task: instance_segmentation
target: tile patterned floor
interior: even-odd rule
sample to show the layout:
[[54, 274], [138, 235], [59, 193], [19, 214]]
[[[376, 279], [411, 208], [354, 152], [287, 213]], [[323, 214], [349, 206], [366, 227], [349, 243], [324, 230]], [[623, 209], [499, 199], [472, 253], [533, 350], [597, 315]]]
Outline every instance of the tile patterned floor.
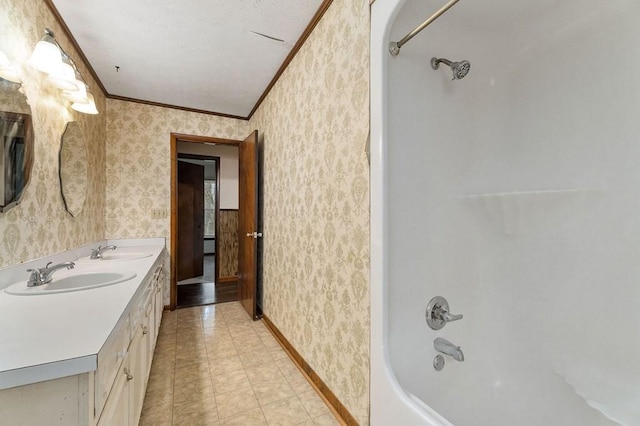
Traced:
[[238, 302], [183, 309], [164, 313], [145, 398], [140, 425], [158, 426], [197, 425], [341, 425], [261, 321], [252, 321]]

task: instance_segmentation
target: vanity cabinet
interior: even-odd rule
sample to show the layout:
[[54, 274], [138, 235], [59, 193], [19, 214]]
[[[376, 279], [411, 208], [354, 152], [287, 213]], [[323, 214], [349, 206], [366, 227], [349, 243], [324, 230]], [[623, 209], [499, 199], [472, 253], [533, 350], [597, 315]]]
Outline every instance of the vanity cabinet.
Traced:
[[140, 418], [155, 345], [164, 306], [162, 292], [165, 277], [162, 265], [163, 258], [162, 253], [153, 266], [153, 271], [138, 287], [125, 310], [97, 355], [97, 367], [94, 371], [7, 389], [0, 391], [0, 424], [33, 425], [115, 426], [136, 426]]
[[[127, 336], [128, 347], [114, 381], [98, 423], [99, 426], [108, 425], [120, 426], [137, 425], [140, 417], [155, 344], [155, 294], [159, 276], [155, 273], [139, 290], [129, 312], [128, 329], [113, 330]], [[96, 412], [100, 412], [98, 404], [100, 401], [96, 398]], [[102, 368], [99, 363], [98, 372]], [[119, 341], [117, 335], [114, 340]]]
[[107, 401], [98, 422], [98, 426], [116, 426], [137, 425], [141, 412], [144, 399], [149, 364], [146, 337], [149, 333], [144, 333], [141, 327], [133, 337], [126, 356], [123, 360], [117, 373]]
[[[131, 404], [130, 409], [130, 425], [136, 425], [140, 417], [143, 403], [153, 355], [154, 340], [150, 325], [153, 321], [153, 301], [152, 292], [148, 291], [144, 296], [144, 302], [142, 306], [144, 309], [144, 314], [131, 343], [130, 356], [130, 400]], [[154, 283], [152, 282], [149, 291]]]

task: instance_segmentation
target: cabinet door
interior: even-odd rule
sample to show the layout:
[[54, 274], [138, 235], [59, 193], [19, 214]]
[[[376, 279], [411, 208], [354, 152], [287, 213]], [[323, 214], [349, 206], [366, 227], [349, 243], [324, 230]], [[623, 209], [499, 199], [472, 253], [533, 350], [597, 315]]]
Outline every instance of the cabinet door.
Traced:
[[127, 356], [128, 348], [130, 344], [130, 326], [129, 315], [125, 315], [118, 323], [105, 344], [98, 354], [97, 370], [95, 374], [95, 409], [98, 416], [101, 413], [122, 367], [123, 363]]
[[144, 400], [148, 359], [146, 346], [142, 327], [139, 327], [137, 332], [131, 344], [129, 354], [129, 360], [131, 368], [130, 372], [132, 377], [129, 384], [130, 390], [129, 424], [134, 425], [138, 424]]
[[129, 381], [131, 376], [129, 373], [129, 363], [127, 357], [122, 363], [117, 375], [114, 383], [97, 426], [126, 426], [135, 424], [130, 422], [130, 408]]
[[146, 363], [145, 375], [145, 385], [149, 375], [154, 351], [155, 339], [154, 330], [155, 332], [154, 307], [155, 294], [153, 293], [149, 295], [149, 296], [145, 304], [145, 314], [142, 327], [143, 333], [143, 343], [145, 346]]
[[161, 269], [158, 275], [156, 284], [157, 286], [156, 290], [155, 305], [155, 337], [157, 338], [159, 331], [161, 323], [164, 306], [163, 294], [164, 284], [164, 277], [165, 279], [164, 269]]

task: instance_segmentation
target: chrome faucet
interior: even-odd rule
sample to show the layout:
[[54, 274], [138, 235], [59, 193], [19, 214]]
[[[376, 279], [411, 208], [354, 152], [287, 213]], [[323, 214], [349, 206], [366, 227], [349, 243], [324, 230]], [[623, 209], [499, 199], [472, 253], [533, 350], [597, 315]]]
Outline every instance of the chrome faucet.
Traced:
[[452, 356], [456, 360], [462, 362], [464, 361], [464, 355], [460, 347], [456, 346], [445, 339], [437, 337], [434, 341], [434, 348], [439, 352]]
[[114, 245], [108, 245], [106, 246], [100, 246], [99, 245], [97, 249], [92, 249], [92, 253], [91, 254], [90, 259], [101, 259], [102, 257], [102, 252], [106, 250], [115, 250], [117, 247]]
[[50, 262], [43, 268], [33, 269], [29, 269], [26, 271], [31, 273], [30, 278], [27, 283], [27, 287], [33, 287], [41, 285], [46, 284], [52, 281], [52, 274], [56, 271], [63, 268], [72, 269], [74, 268], [75, 264], [74, 262], [66, 262], [50, 266], [54, 262]]

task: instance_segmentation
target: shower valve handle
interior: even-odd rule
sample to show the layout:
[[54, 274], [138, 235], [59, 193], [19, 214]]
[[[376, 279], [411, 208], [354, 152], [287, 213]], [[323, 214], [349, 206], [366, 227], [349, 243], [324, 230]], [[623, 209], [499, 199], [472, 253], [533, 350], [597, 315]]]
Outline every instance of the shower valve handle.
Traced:
[[451, 314], [448, 312], [442, 312], [441, 314], [441, 318], [446, 322], [450, 322], [459, 320], [463, 318], [463, 315], [461, 314], [456, 314], [458, 315]]
[[425, 315], [427, 324], [434, 330], [438, 330], [442, 328], [449, 322], [455, 321], [463, 319], [463, 314], [454, 315], [449, 312], [449, 305], [446, 299], [437, 295], [428, 303]]

